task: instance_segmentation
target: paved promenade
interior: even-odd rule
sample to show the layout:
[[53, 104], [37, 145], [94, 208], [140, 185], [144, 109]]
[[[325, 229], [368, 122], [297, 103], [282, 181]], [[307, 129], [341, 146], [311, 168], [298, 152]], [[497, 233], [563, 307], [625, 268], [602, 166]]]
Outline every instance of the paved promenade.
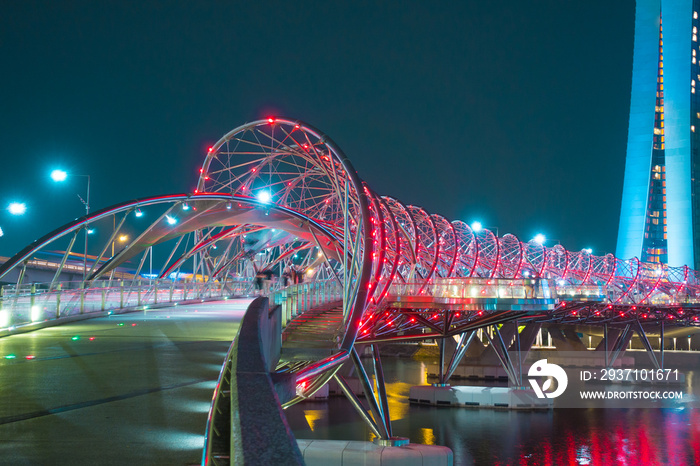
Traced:
[[184, 465], [199, 464], [208, 409], [221, 365], [249, 299], [166, 308], [84, 321], [0, 339], [0, 464], [25, 465], [108, 465], [113, 464]]

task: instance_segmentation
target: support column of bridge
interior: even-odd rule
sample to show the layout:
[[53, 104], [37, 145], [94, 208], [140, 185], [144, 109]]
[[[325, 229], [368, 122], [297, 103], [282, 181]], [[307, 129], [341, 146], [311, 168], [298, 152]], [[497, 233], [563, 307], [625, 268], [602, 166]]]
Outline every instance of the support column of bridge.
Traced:
[[536, 322], [526, 324], [522, 331], [516, 333], [516, 338], [509, 348], [509, 352], [515, 352], [517, 355], [520, 380], [522, 385], [522, 379], [523, 365], [530, 351], [536, 340], [537, 336], [541, 329], [542, 325], [543, 324]]
[[[642, 343], [646, 350], [655, 369], [662, 369], [662, 366], [659, 362], [643, 327], [640, 322], [637, 322], [637, 327], [636, 331]], [[661, 348], [661, 355], [663, 355], [663, 348]]]
[[554, 326], [549, 326], [548, 331], [552, 338], [554, 345], [558, 351], [586, 351], [587, 349], [585, 345], [581, 340], [574, 328]]
[[[453, 376], [464, 378], [497, 379], [507, 376], [508, 372], [502, 364], [501, 358], [497, 353], [494, 346], [488, 344], [484, 346], [478, 338], [479, 330], [474, 330], [475, 337], [466, 348], [461, 348], [461, 339], [455, 348], [454, 353], [445, 372], [444, 383], [448, 383]], [[514, 358], [513, 366], [517, 373], [519, 379], [522, 371], [522, 366], [537, 338], [538, 333], [542, 327], [541, 323], [533, 322], [525, 323], [522, 331], [518, 331], [522, 324], [515, 321], [503, 324], [499, 330], [501, 337], [508, 348], [508, 352], [521, 355]], [[471, 364], [460, 364], [464, 359], [469, 360]], [[489, 332], [488, 328], [484, 328], [483, 333]]]
[[600, 352], [604, 352], [605, 356], [605, 363], [606, 367], [612, 367], [619, 358], [624, 352], [634, 334], [633, 327], [629, 324], [622, 328], [610, 327], [605, 323], [604, 330], [604, 337], [597, 347], [595, 351]]
[[481, 353], [479, 358], [483, 361], [492, 357], [498, 360], [493, 362], [503, 369], [507, 375], [510, 387], [458, 386], [450, 386], [448, 383], [460, 362], [473, 344], [478, 330], [473, 330], [462, 333], [446, 369], [443, 373], [444, 349], [447, 345], [442, 342], [439, 375], [439, 383], [428, 386], [415, 386], [410, 388], [409, 402], [422, 404], [495, 408], [522, 409], [548, 409], [552, 407], [552, 399], [539, 399], [531, 388], [523, 386], [522, 377], [524, 359], [534, 343], [541, 327], [540, 323], [528, 323], [522, 333], [518, 332], [518, 321], [504, 323], [501, 327], [492, 325], [483, 329], [489, 344]]
[[360, 416], [377, 438], [373, 442], [338, 440], [297, 440], [306, 466], [378, 466], [388, 464], [401, 464], [405, 466], [416, 466], [429, 465], [451, 466], [453, 462], [453, 453], [448, 447], [431, 445], [413, 444], [406, 438], [393, 436], [391, 421], [380, 354], [377, 345], [370, 345], [375, 385], [370, 379], [355, 348], [351, 351], [351, 359], [369, 407], [368, 410], [345, 379], [338, 372], [334, 376], [335, 381]]

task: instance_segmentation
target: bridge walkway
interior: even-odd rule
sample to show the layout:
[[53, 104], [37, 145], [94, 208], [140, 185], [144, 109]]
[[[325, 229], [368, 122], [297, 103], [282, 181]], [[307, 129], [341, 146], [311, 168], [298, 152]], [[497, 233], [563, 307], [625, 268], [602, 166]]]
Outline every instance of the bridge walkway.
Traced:
[[135, 464], [164, 465], [191, 465], [200, 463], [208, 412], [221, 365], [250, 300], [246, 299], [183, 305], [86, 320], [0, 338], [0, 463], [18, 465], [112, 465]]
[[342, 302], [331, 302], [311, 309], [295, 317], [285, 328], [282, 335], [283, 341], [281, 355], [281, 361], [294, 361], [301, 360], [312, 361], [328, 355], [338, 348], [339, 337], [342, 333], [343, 323]]

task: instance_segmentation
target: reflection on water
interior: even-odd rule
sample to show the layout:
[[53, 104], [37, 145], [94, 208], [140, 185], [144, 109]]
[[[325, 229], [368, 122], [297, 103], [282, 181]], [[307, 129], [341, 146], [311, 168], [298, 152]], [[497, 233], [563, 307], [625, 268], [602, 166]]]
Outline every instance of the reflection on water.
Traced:
[[[700, 465], [700, 411], [682, 407], [675, 409], [560, 409], [544, 412], [488, 410], [410, 405], [407, 400], [410, 386], [425, 383], [425, 366], [413, 360], [385, 358], [384, 365], [394, 435], [407, 437], [415, 443], [446, 445], [454, 451], [456, 465], [604, 465], [613, 464], [636, 465]], [[331, 397], [328, 401], [304, 402], [286, 410], [288, 420], [297, 438], [371, 440], [371, 433], [344, 397]], [[699, 380], [690, 379], [691, 387], [698, 387]]]
[[427, 445], [435, 445], [435, 437], [434, 430], [431, 428], [422, 428], [421, 431], [422, 436], [420, 440], [417, 442]]
[[416, 384], [401, 382], [386, 382], [387, 401], [389, 406], [389, 410], [392, 420], [399, 420], [403, 419], [409, 415], [409, 408], [410, 404], [406, 403], [407, 393], [409, 393], [410, 387]]
[[305, 409], [303, 412], [308, 425], [311, 430], [314, 431], [316, 426], [317, 421], [323, 418], [325, 414], [323, 410], [317, 409]]

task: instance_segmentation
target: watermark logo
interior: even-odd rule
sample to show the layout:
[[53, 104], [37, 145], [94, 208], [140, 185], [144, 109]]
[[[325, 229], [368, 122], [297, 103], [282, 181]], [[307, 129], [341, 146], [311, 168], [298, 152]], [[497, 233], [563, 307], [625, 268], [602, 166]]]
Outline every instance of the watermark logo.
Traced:
[[[568, 378], [566, 373], [559, 365], [547, 363], [547, 359], [541, 359], [534, 363], [530, 368], [528, 372], [529, 381], [538, 398], [555, 398], [561, 395], [566, 389], [568, 382]], [[551, 387], [552, 383], [552, 378], [556, 380], [556, 389], [552, 393], [547, 392]], [[548, 377], [541, 387], [535, 377]]]

